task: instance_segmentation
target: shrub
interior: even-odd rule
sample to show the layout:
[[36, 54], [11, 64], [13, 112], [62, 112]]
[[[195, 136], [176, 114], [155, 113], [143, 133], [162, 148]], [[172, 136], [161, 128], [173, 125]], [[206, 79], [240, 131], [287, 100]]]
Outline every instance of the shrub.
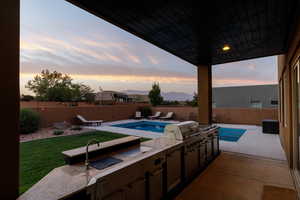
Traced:
[[83, 129], [79, 126], [74, 126], [70, 128], [70, 130], [74, 130], [79, 131]]
[[61, 135], [65, 132], [62, 130], [54, 130], [53, 133], [55, 135]]
[[30, 95], [23, 95], [22, 93], [21, 97], [21, 101], [30, 101], [34, 100], [34, 97]]
[[141, 107], [138, 109], [141, 113], [143, 117], [147, 117], [152, 114], [152, 112], [151, 107], [147, 106], [142, 106], [144, 107]]
[[40, 117], [38, 113], [30, 109], [21, 109], [20, 114], [20, 131], [23, 135], [24, 134], [32, 133], [38, 130], [40, 121]]
[[160, 104], [163, 105], [180, 105], [179, 101], [175, 100], [176, 101], [164, 101]]

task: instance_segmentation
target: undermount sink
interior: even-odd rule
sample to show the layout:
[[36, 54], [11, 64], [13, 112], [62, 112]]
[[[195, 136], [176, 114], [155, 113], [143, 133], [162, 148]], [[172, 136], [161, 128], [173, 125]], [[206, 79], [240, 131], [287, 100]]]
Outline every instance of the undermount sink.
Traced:
[[98, 159], [100, 160], [92, 161], [90, 162], [90, 166], [99, 170], [101, 170], [116, 164], [122, 162], [123, 160], [117, 158], [111, 157], [105, 157], [107, 158]]
[[107, 157], [103, 158], [93, 161], [90, 162], [90, 166], [99, 170], [102, 170], [106, 168], [119, 163], [123, 161], [122, 159], [124, 159], [130, 157], [134, 157], [147, 152], [151, 150], [152, 149], [151, 147], [141, 146], [135, 146], [130, 148], [129, 148], [117, 153], [112, 156]]

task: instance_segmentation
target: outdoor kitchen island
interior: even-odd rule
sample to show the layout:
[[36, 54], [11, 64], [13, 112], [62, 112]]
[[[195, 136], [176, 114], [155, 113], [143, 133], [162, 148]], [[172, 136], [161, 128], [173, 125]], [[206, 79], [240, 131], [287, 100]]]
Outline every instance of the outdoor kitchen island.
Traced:
[[[171, 196], [182, 188], [200, 173], [219, 153], [219, 147], [218, 128], [214, 126], [200, 126], [195, 122], [190, 121], [177, 124], [168, 125], [165, 129], [165, 133], [162, 137], [141, 143], [138, 137], [131, 136], [119, 139], [124, 141], [117, 141], [115, 140], [104, 143], [98, 147], [96, 144], [90, 146], [90, 165], [87, 170], [85, 163], [82, 160], [82, 151], [86, 147], [72, 150], [63, 153], [68, 164], [53, 170], [18, 199], [23, 200], [35, 200], [74, 199], [103, 200], [127, 199], [130, 200], [138, 199], [155, 200]], [[116, 159], [122, 161], [102, 169], [97, 169], [92, 166], [93, 162], [107, 157]]]

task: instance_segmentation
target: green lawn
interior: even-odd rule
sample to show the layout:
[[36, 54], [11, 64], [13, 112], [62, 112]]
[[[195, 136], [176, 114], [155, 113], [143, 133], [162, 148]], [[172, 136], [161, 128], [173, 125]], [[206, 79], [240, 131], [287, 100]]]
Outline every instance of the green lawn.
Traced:
[[60, 166], [64, 165], [64, 161], [61, 152], [67, 150], [79, 147], [86, 145], [87, 141], [90, 139], [95, 138], [102, 142], [124, 137], [125, 135], [99, 131], [93, 131], [91, 132], [85, 133], [78, 135], [57, 137], [26, 142], [20, 144], [20, 153], [21, 157], [20, 162], [20, 184], [19, 193], [22, 194], [43, 177], [49, 173], [53, 169]]

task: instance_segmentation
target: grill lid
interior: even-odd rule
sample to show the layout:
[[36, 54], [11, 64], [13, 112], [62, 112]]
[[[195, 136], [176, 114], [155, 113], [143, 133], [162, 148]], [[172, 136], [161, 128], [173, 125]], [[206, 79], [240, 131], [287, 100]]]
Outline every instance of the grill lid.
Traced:
[[175, 124], [170, 124], [165, 127], [164, 132], [164, 137], [172, 138], [178, 140], [184, 140], [199, 132], [199, 123], [194, 121], [186, 121], [184, 122], [183, 122]]

